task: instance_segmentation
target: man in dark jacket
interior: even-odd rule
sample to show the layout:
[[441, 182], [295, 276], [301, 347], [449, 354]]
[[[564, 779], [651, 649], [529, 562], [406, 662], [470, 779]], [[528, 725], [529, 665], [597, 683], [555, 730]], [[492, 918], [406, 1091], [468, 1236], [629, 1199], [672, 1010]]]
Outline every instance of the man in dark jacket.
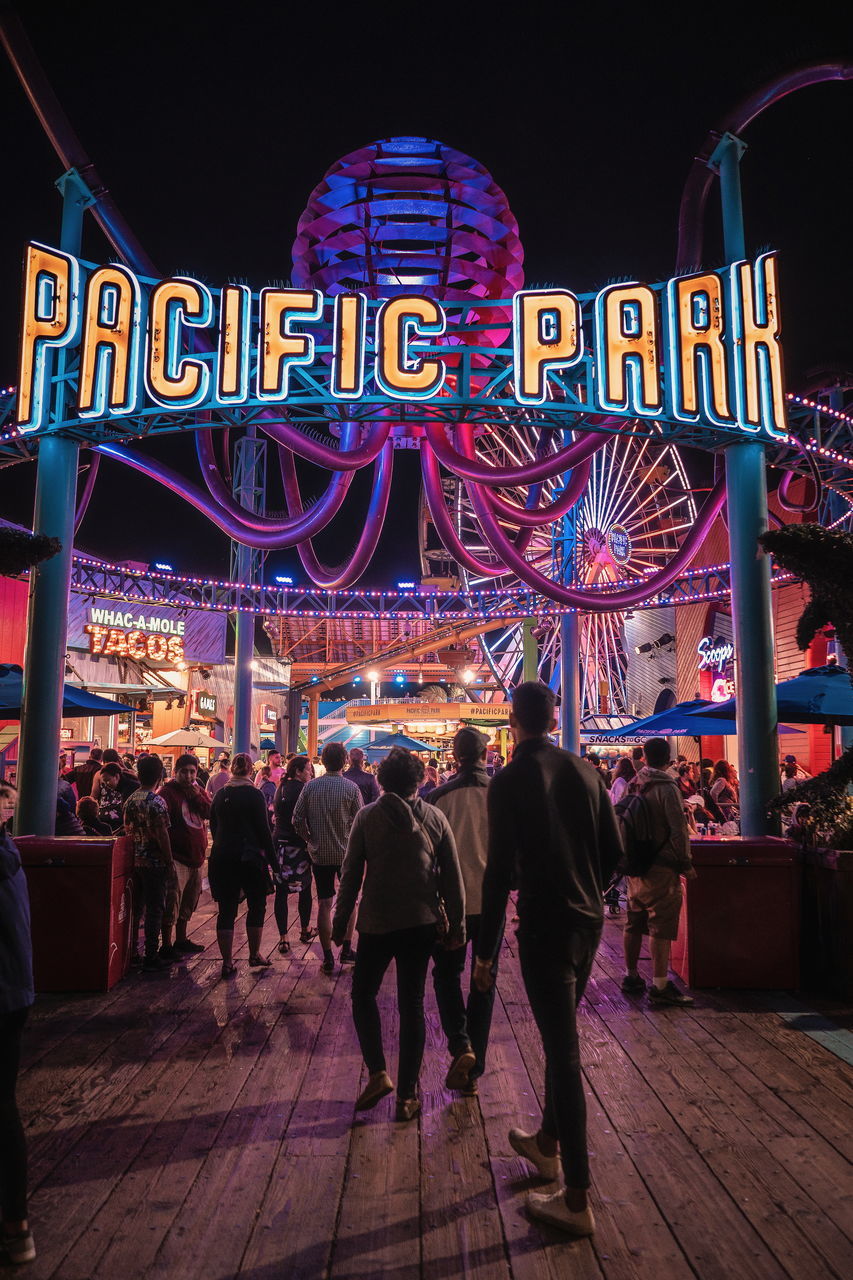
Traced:
[[621, 843], [614, 812], [600, 774], [573, 754], [554, 747], [548, 736], [556, 726], [553, 692], [543, 684], [526, 681], [514, 690], [510, 725], [516, 745], [512, 760], [489, 784], [489, 845], [474, 982], [484, 991], [492, 984], [492, 965], [511, 886], [518, 887], [519, 953], [524, 984], [543, 1043], [546, 1062], [545, 1107], [538, 1133], [510, 1130], [509, 1143], [551, 1181], [558, 1176], [558, 1145], [566, 1186], [551, 1195], [529, 1195], [530, 1213], [575, 1235], [591, 1235], [596, 1227], [586, 1199], [589, 1182], [585, 1103], [580, 1068], [576, 1008], [590, 974], [603, 925], [603, 889], [621, 857]]
[[[481, 916], [482, 885], [487, 853], [487, 791], [489, 780], [486, 770], [487, 737], [473, 728], [464, 726], [455, 735], [452, 747], [459, 769], [451, 780], [431, 791], [427, 801], [445, 813], [453, 832], [465, 888], [466, 912], [466, 937], [472, 944], [471, 961], [476, 957]], [[477, 1079], [483, 1074], [495, 994], [493, 986], [483, 993], [471, 984], [466, 1002], [462, 989], [462, 976], [465, 966], [466, 948], [448, 949], [436, 946], [433, 956], [433, 983], [442, 1026], [452, 1060], [445, 1082], [446, 1087], [470, 1096], [477, 1094]], [[496, 958], [491, 972], [496, 973]]]
[[349, 767], [345, 769], [342, 776], [348, 779], [357, 785], [362, 795], [363, 803], [366, 805], [379, 799], [379, 787], [375, 776], [363, 769], [364, 753], [360, 748], [353, 748], [349, 753]]
[[95, 777], [102, 767], [102, 758], [103, 754], [101, 748], [92, 748], [87, 760], [64, 774], [64, 778], [75, 787], [78, 799], [90, 795]]

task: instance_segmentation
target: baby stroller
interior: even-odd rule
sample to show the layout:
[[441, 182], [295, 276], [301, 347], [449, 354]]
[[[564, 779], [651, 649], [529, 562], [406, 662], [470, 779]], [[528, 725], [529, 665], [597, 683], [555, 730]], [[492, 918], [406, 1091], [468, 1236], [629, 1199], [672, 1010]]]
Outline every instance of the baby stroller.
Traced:
[[607, 907], [608, 916], [618, 916], [621, 912], [621, 891], [624, 884], [624, 873], [616, 870], [603, 894], [603, 900]]

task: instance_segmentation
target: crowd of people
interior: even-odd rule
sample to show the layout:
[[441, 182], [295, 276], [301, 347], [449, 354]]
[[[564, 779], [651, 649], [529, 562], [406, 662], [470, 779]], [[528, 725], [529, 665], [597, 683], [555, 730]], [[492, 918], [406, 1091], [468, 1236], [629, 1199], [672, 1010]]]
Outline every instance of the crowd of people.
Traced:
[[[668, 764], [668, 771], [676, 782], [682, 799], [685, 818], [691, 832], [702, 834], [719, 830], [725, 834], [737, 834], [739, 830], [739, 785], [736, 767], [723, 758], [715, 762], [705, 757], [699, 762], [690, 762], [682, 754]], [[600, 773], [614, 804], [618, 804], [635, 781], [644, 764], [644, 748], [636, 747], [629, 753], [607, 760], [597, 751], [589, 751], [584, 757], [585, 761]]]
[[[563, 1179], [558, 1190], [528, 1196], [529, 1212], [577, 1236], [596, 1229], [587, 1199], [589, 1172], [576, 1014], [602, 934], [604, 890], [623, 874], [627, 880], [622, 991], [639, 999], [648, 987], [638, 968], [643, 937], [649, 936], [651, 979], [646, 997], [651, 1004], [685, 1008], [693, 1002], [669, 977], [669, 950], [678, 928], [683, 876], [695, 876], [690, 855], [690, 811], [734, 812], [738, 780], [724, 760], [711, 767], [670, 760], [668, 743], [660, 738], [615, 761], [611, 771], [593, 751], [582, 759], [553, 745], [554, 696], [545, 685], [528, 681], [514, 690], [510, 723], [515, 748], [508, 763], [496, 761], [484, 734], [465, 726], [454, 737], [452, 770], [395, 747], [372, 772], [360, 751], [329, 742], [318, 759], [273, 753], [260, 764], [244, 753], [222, 756], [207, 775], [194, 755], [179, 756], [167, 781], [157, 754], [125, 760], [106, 750], [60, 778], [57, 821], [97, 834], [123, 832], [133, 843], [144, 939], [139, 964], [146, 975], [164, 970], [204, 949], [189, 936], [207, 865], [223, 982], [236, 974], [234, 932], [243, 899], [249, 967], [261, 970], [274, 963], [262, 946], [268, 899], [272, 898], [280, 956], [289, 954], [290, 899], [295, 901], [302, 944], [318, 943], [321, 973], [352, 967], [352, 1015], [368, 1078], [354, 1106], [361, 1113], [396, 1091], [396, 1120], [408, 1123], [421, 1111], [418, 1084], [424, 1050], [424, 990], [430, 971], [448, 1056], [446, 1088], [474, 1098], [485, 1067], [509, 892], [514, 891], [521, 972], [546, 1059], [545, 1107], [537, 1130], [511, 1129], [508, 1140], [545, 1180]], [[26, 1216], [25, 1156], [14, 1090], [21, 1033], [34, 992], [25, 941], [26, 887], [15, 843], [4, 825], [0, 845], [0, 914], [16, 921], [17, 935], [0, 929], [0, 1017], [3, 1033], [0, 1133], [4, 1230], [10, 1257], [34, 1250]], [[388, 1066], [377, 997], [390, 962], [395, 961], [400, 1033], [395, 1083]]]

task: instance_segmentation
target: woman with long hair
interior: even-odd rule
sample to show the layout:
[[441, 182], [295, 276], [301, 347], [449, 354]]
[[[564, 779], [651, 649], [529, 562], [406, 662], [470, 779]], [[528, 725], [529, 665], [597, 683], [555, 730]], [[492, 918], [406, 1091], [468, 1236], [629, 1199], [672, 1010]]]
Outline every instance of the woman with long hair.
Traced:
[[611, 801], [615, 805], [623, 798], [631, 783], [636, 776], [636, 769], [631, 759], [624, 755], [619, 760], [613, 773], [609, 793]]
[[312, 879], [311, 862], [306, 843], [293, 826], [292, 817], [295, 806], [303, 787], [314, 775], [313, 765], [306, 755], [298, 755], [289, 759], [274, 798], [274, 837], [277, 868], [274, 875], [276, 885], [274, 911], [280, 937], [278, 949], [281, 954], [289, 954], [290, 946], [287, 936], [289, 920], [288, 902], [290, 894], [298, 894], [298, 910], [301, 927], [300, 942], [309, 944], [316, 934], [310, 927], [312, 903]]
[[241, 891], [247, 900], [246, 928], [249, 951], [248, 965], [257, 968], [270, 968], [270, 961], [260, 954], [267, 896], [272, 887], [270, 873], [275, 865], [275, 854], [265, 798], [254, 785], [252, 758], [246, 753], [237, 753], [230, 762], [230, 781], [216, 793], [210, 812], [210, 826], [213, 842], [208, 867], [208, 875], [211, 893], [218, 906], [217, 941], [222, 959], [221, 977], [229, 979], [236, 971], [233, 956], [234, 929]]
[[384, 793], [378, 801], [358, 811], [351, 829], [335, 907], [332, 941], [341, 942], [361, 889], [362, 893], [358, 916], [359, 943], [352, 988], [353, 1019], [370, 1080], [355, 1103], [356, 1110], [370, 1109], [395, 1087], [386, 1069], [377, 997], [386, 969], [395, 960], [400, 1030], [396, 1120], [409, 1121], [420, 1112], [417, 1084], [425, 1043], [423, 997], [429, 962], [446, 914], [446, 945], [451, 948], [465, 944], [465, 903], [463, 882], [452, 830], [444, 814], [417, 796], [424, 777], [424, 763], [405, 749], [394, 747], [378, 768], [378, 781]]
[[739, 793], [733, 770], [728, 761], [721, 759], [714, 764], [713, 777], [710, 793], [711, 797], [722, 813], [725, 821], [737, 821], [739, 817]]

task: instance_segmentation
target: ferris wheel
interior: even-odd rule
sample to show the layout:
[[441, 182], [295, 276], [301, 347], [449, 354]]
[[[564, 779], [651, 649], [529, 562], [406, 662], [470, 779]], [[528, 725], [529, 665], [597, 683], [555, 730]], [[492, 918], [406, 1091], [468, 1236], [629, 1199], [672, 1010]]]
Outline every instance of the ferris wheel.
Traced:
[[[602, 440], [602, 447], [592, 456], [587, 486], [567, 518], [535, 530], [526, 548], [525, 557], [543, 574], [584, 587], [626, 584], [667, 565], [696, 521], [696, 502], [679, 449], [634, 424]], [[582, 614], [580, 639], [581, 685], [584, 714], [626, 714], [629, 710], [626, 689], [627, 661], [624, 612]], [[421, 559], [423, 573], [456, 575], [468, 589], [498, 590], [518, 584], [514, 576], [491, 571], [497, 560], [481, 534], [463, 480], [448, 474], [442, 479], [446, 506], [462, 543], [484, 567], [480, 574], [454, 562], [441, 545], [424, 500], [421, 517]], [[519, 422], [491, 428], [477, 440], [478, 455], [496, 466], [528, 462], [559, 446], [545, 441], [537, 428]], [[499, 685], [505, 689], [518, 680], [522, 663], [522, 624], [514, 623], [482, 636], [483, 653]], [[550, 616], [536, 621], [540, 678], [556, 690], [560, 676], [560, 619]], [[562, 480], [545, 482], [536, 499], [541, 505], [559, 496]], [[530, 491], [520, 488], [502, 491], [522, 507]]]

